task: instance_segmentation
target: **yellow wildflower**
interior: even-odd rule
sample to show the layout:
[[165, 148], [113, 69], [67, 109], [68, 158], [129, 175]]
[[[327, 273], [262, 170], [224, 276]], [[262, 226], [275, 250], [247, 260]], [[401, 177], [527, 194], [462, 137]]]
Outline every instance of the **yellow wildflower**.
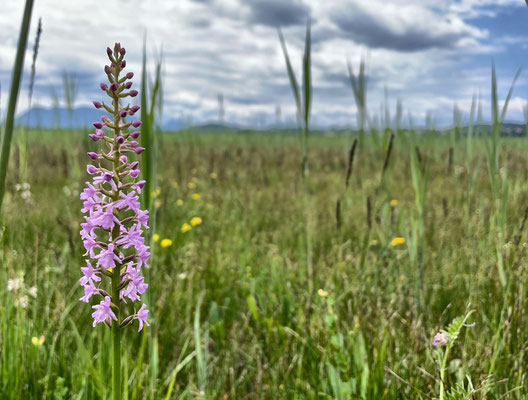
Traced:
[[155, 192], [158, 197], [161, 193], [161, 189], [158, 187]]
[[172, 245], [172, 241], [173, 240], [165, 238], [167, 239], [165, 239], [161, 240], [160, 244], [162, 248], [164, 248], [168, 247]]
[[196, 188], [196, 183], [194, 182], [189, 182], [187, 185], [188, 188], [191, 189], [192, 189]]
[[392, 207], [396, 207], [398, 204], [398, 200], [394, 199], [390, 201], [390, 206]]
[[190, 222], [190, 223], [191, 226], [195, 226], [200, 224], [202, 223], [202, 219], [199, 217], [193, 217]]
[[176, 202], [177, 206], [182, 206], [184, 202], [183, 201], [182, 199], [178, 199]]
[[328, 292], [323, 289], [319, 289], [318, 291], [318, 295], [322, 297], [326, 297], [328, 296]]
[[391, 246], [396, 246], [405, 243], [405, 238], [401, 237], [395, 237], [391, 242]]
[[154, 242], [157, 242], [159, 239], [159, 234], [154, 234], [152, 238]]
[[210, 173], [210, 178], [213, 179], [217, 179], [217, 174], [215, 172], [211, 172], [213, 173]]
[[161, 200], [156, 200], [155, 203], [155, 208], [159, 208], [161, 205], [162, 204]]
[[187, 224], [189, 223], [184, 223], [181, 228], [181, 232], [184, 233], [192, 229], [191, 225]]
[[39, 337], [41, 338], [34, 337], [33, 336], [31, 340], [33, 345], [38, 346], [42, 345], [44, 343], [45, 339], [45, 337], [43, 335]]
[[200, 194], [196, 193], [194, 193], [193, 192], [192, 197], [194, 200], [198, 200], [200, 198]]

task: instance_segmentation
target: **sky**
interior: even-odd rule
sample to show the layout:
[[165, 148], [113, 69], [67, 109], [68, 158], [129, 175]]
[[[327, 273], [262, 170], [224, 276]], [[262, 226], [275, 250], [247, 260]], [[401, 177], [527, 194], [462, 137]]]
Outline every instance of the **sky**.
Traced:
[[[473, 94], [480, 94], [485, 118], [490, 115], [491, 63], [496, 63], [500, 98], [504, 99], [515, 73], [528, 59], [528, 8], [524, 0], [176, 0], [85, 1], [35, 0], [22, 89], [18, 107], [19, 114], [28, 108], [28, 81], [37, 22], [41, 17], [43, 30], [36, 67], [36, 77], [33, 105], [52, 107], [54, 92], [64, 107], [62, 77], [64, 73], [74, 74], [79, 89], [75, 104], [80, 107], [103, 98], [98, 84], [105, 79], [106, 47], [118, 41], [127, 49], [127, 68], [140, 76], [143, 39], [146, 34], [151, 72], [156, 56], [163, 54], [164, 118], [199, 123], [218, 121], [218, 95], [223, 94], [226, 122], [245, 126], [258, 127], [295, 121], [295, 106], [277, 33], [278, 27], [283, 31], [294, 69], [300, 79], [306, 22], [310, 18], [312, 25], [312, 71], [313, 81], [312, 125], [323, 127], [355, 126], [357, 110], [347, 71], [347, 59], [357, 71], [362, 56], [366, 58], [368, 75], [367, 100], [369, 114], [374, 117], [386, 106], [394, 113], [399, 100], [416, 125], [423, 125], [427, 114], [431, 114], [439, 127], [452, 124], [455, 103], [467, 120]], [[5, 112], [24, 0], [2, 0], [0, 19], [0, 109]], [[528, 71], [523, 71], [516, 85], [507, 117], [507, 121], [524, 121], [523, 110], [528, 92]]]

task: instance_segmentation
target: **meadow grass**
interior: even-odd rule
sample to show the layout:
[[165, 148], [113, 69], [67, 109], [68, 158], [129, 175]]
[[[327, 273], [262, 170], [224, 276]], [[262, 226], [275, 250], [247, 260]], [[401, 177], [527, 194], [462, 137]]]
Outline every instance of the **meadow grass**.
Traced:
[[[157, 185], [152, 191], [157, 223], [150, 286], [152, 301], [152, 336], [124, 333], [123, 399], [227, 398], [232, 399], [349, 399], [503, 398], [524, 399], [526, 394], [527, 299], [523, 289], [526, 282], [526, 236], [523, 220], [528, 203], [527, 142], [523, 139], [496, 137], [497, 165], [501, 186], [507, 181], [507, 196], [495, 197], [488, 170], [489, 144], [482, 136], [454, 138], [400, 129], [382, 139], [366, 134], [364, 148], [355, 150], [362, 169], [351, 169], [347, 191], [343, 192], [347, 172], [351, 135], [312, 135], [307, 153], [310, 163], [310, 186], [315, 296], [306, 287], [305, 211], [302, 160], [296, 135], [262, 133], [218, 134], [187, 131], [161, 134], [158, 158]], [[85, 177], [63, 166], [64, 161], [81, 165], [91, 145], [83, 139], [84, 132], [28, 131], [28, 172], [32, 195], [27, 201], [16, 191], [17, 167], [9, 169], [0, 252], [3, 268], [0, 274], [0, 399], [108, 399], [111, 372], [110, 333], [102, 327], [92, 328], [85, 308], [77, 301], [83, 292], [77, 281], [84, 251], [77, 234], [81, 220], [79, 193]], [[460, 330], [445, 359], [431, 343], [435, 334], [471, 311], [467, 327]], [[25, 287], [8, 290], [8, 281], [22, 275]], [[199, 216], [202, 222], [183, 234], [180, 226]], [[341, 226], [336, 229], [335, 204], [341, 199]], [[172, 239], [170, 247], [160, 247], [161, 239]], [[306, 307], [312, 301], [308, 330]], [[399, 236], [406, 242], [390, 245]], [[504, 277], [497, 271], [501, 259]], [[28, 291], [37, 286], [35, 299]]]

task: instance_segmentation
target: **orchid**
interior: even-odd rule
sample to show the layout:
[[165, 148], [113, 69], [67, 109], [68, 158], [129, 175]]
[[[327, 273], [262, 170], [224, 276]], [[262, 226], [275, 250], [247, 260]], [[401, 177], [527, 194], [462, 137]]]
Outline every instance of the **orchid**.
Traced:
[[143, 229], [148, 229], [148, 212], [140, 209], [139, 195], [146, 181], [137, 181], [140, 172], [139, 163], [131, 158], [144, 151], [138, 144], [139, 131], [128, 131], [141, 125], [140, 120], [126, 121], [139, 110], [138, 106], [123, 103], [129, 97], [135, 97], [139, 92], [131, 90], [133, 73], [121, 74], [126, 66], [124, 58], [127, 51], [117, 42], [113, 49], [107, 48], [107, 53], [110, 63], [104, 69], [110, 84], [101, 83], [100, 87], [111, 99], [109, 103], [102, 101], [93, 101], [95, 108], [106, 110], [113, 118], [103, 115], [100, 121], [94, 122], [95, 133], [88, 134], [92, 140], [107, 145], [96, 152], [87, 152], [90, 162], [85, 170], [92, 178], [80, 195], [83, 205], [82, 211], [85, 215], [80, 232], [86, 252], [86, 267], [81, 267], [82, 275], [80, 282], [84, 289], [84, 296], [79, 299], [87, 303], [92, 298], [103, 297], [100, 303], [92, 306], [93, 327], [102, 322], [112, 328], [114, 364], [113, 373], [113, 398], [119, 400], [121, 391], [120, 376], [120, 330], [137, 319], [139, 331], [149, 325], [147, 321], [148, 311], [145, 304], [135, 306], [148, 287], [141, 275], [142, 268], [148, 268], [149, 252], [143, 236]]

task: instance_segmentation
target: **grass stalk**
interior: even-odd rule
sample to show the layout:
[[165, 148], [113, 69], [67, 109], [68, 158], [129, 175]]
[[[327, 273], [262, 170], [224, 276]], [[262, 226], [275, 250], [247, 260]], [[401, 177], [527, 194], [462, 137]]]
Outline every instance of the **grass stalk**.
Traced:
[[0, 212], [1, 214], [2, 205], [5, 192], [6, 180], [11, 143], [14, 127], [14, 120], [16, 111], [16, 107], [23, 71], [24, 58], [26, 49], [31, 17], [34, 1], [32, 0], [26, 0], [25, 7], [20, 30], [14, 66], [12, 74], [11, 85], [5, 125], [2, 140], [2, 144], [0, 156]]

